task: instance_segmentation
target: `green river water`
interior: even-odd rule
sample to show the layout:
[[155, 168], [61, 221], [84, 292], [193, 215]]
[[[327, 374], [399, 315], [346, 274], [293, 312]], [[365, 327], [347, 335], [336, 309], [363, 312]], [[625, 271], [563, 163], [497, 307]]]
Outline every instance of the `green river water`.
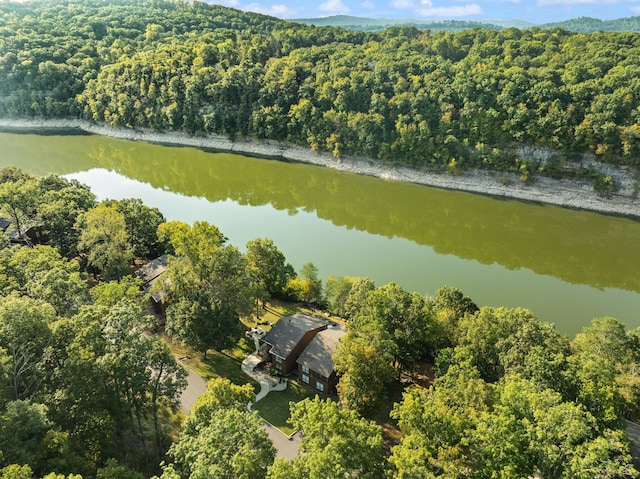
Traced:
[[459, 287], [479, 305], [531, 308], [540, 320], [553, 322], [561, 332], [573, 335], [595, 317], [612, 316], [624, 322], [630, 330], [640, 325], [640, 221], [548, 206], [530, 204], [371, 178], [307, 165], [112, 139], [98, 136], [46, 135], [0, 133], [0, 166], [14, 165], [34, 175], [56, 174], [74, 178], [90, 186], [99, 199], [137, 197], [150, 206], [158, 207], [168, 220], [196, 221], [202, 219], [214, 224], [241, 250], [249, 239], [271, 237], [297, 270], [311, 260], [319, 269], [322, 276], [368, 276], [381, 285], [393, 281], [410, 290], [431, 296], [442, 284]]

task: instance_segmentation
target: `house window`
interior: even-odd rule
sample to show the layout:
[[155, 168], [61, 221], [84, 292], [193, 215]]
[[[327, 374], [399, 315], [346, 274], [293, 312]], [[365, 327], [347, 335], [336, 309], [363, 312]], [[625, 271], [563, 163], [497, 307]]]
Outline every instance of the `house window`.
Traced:
[[303, 382], [308, 384], [309, 382], [309, 376], [305, 374], [302, 375], [302, 380]]
[[316, 382], [316, 387], [319, 391], [324, 392], [324, 384], [320, 382]]
[[303, 365], [302, 366], [302, 371], [303, 373], [307, 373], [308, 375], [309, 371], [309, 368], [307, 366]]

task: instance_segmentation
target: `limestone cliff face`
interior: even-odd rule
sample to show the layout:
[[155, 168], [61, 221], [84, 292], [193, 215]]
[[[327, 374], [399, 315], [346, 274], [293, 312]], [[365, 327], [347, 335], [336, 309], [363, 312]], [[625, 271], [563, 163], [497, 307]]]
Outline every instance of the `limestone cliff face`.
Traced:
[[[222, 135], [211, 135], [196, 137], [178, 132], [158, 132], [147, 130], [117, 128], [76, 119], [62, 120], [24, 120], [0, 119], [0, 129], [23, 129], [36, 131], [43, 129], [80, 129], [89, 133], [130, 140], [136, 140], [232, 152], [252, 156], [308, 163], [381, 178], [388, 180], [403, 181], [443, 188], [556, 205], [573, 208], [640, 218], [640, 200], [637, 189], [640, 182], [640, 172], [597, 162], [592, 155], [583, 155], [579, 161], [566, 162], [561, 166], [568, 169], [593, 168], [600, 173], [612, 176], [618, 189], [610, 198], [602, 198], [594, 191], [592, 182], [587, 180], [557, 179], [535, 176], [533, 184], [523, 185], [516, 174], [477, 170], [467, 170], [458, 175], [431, 172], [403, 166], [390, 165], [367, 158], [347, 157], [335, 158], [328, 153], [311, 151], [310, 149], [287, 143], [263, 140], [243, 139], [233, 141]], [[518, 146], [513, 149], [515, 155], [524, 160], [533, 160], [543, 163], [558, 153], [541, 147]]]

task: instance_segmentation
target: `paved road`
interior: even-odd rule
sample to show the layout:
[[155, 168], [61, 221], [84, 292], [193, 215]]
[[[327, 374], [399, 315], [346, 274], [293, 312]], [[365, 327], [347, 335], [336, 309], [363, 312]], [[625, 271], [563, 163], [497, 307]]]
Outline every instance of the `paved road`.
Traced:
[[196, 400], [200, 395], [206, 391], [206, 381], [198, 374], [196, 372], [185, 366], [185, 368], [188, 374], [187, 381], [187, 386], [183, 392], [180, 399], [181, 405], [181, 409], [187, 414], [188, 414]]
[[264, 424], [265, 429], [269, 437], [272, 441], [277, 451], [277, 456], [289, 460], [293, 460], [298, 450], [301, 438], [297, 431], [291, 438], [280, 431], [269, 423], [265, 421]]
[[[265, 421], [264, 426], [269, 437], [272, 441], [277, 451], [277, 456], [290, 460], [294, 458], [297, 452], [300, 441], [300, 436], [296, 433], [291, 439], [276, 428]], [[188, 414], [197, 398], [206, 391], [206, 381], [196, 372], [185, 366], [188, 375], [187, 379], [188, 383], [180, 398], [181, 404], [181, 409]]]

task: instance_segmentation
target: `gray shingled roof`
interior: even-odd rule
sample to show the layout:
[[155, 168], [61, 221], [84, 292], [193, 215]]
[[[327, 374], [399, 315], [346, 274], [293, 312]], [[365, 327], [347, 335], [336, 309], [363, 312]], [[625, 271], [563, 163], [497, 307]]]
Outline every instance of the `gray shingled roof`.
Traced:
[[[150, 293], [154, 284], [165, 271], [166, 270], [168, 258], [166, 254], [165, 254], [149, 262], [139, 269], [135, 271], [135, 275], [140, 278], [143, 282], [142, 286], [145, 293]], [[157, 303], [162, 302], [165, 296], [165, 292], [162, 290], [151, 294], [152, 299]]]
[[270, 352], [275, 355], [286, 359], [307, 332], [329, 325], [328, 321], [303, 313], [296, 313], [295, 315], [281, 318], [263, 338], [263, 342], [272, 346]]
[[342, 329], [336, 328], [330, 328], [316, 334], [316, 335], [297, 360], [297, 363], [307, 367], [312, 371], [316, 372], [327, 378], [330, 376], [334, 369], [334, 362], [332, 357], [336, 350], [337, 345], [340, 340], [346, 333]]
[[143, 282], [143, 287], [147, 287], [159, 276], [164, 273], [167, 265], [167, 255], [163, 255], [149, 262], [139, 269], [135, 271], [135, 275], [140, 278]]

